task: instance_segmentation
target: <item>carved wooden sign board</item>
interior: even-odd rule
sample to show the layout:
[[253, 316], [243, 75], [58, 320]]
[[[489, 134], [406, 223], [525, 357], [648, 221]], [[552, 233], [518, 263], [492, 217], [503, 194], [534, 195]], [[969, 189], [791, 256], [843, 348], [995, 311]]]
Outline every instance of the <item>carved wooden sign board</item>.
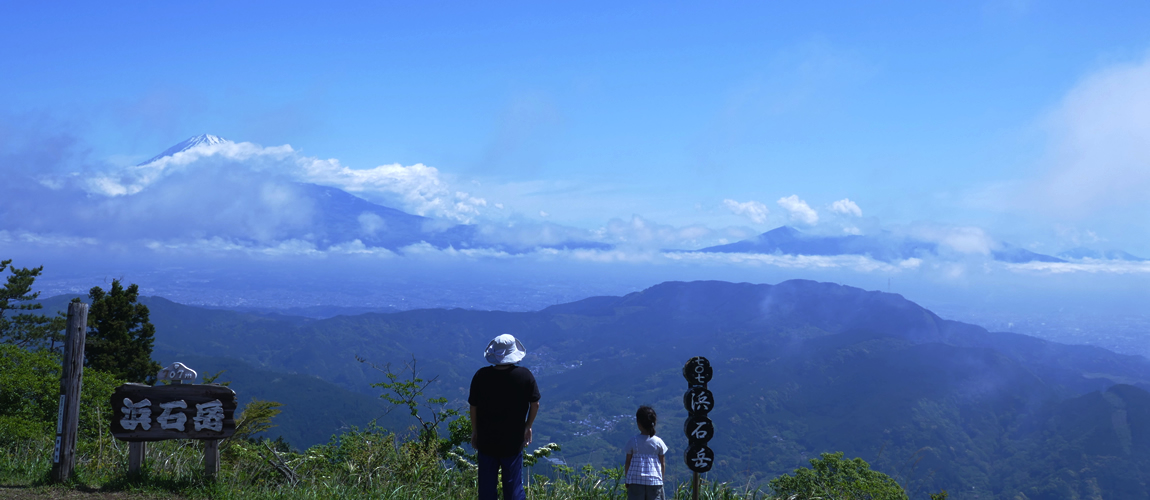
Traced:
[[685, 463], [690, 470], [696, 473], [705, 473], [713, 467], [715, 452], [706, 445], [714, 435], [714, 426], [708, 414], [714, 407], [714, 396], [707, 386], [713, 375], [713, 370], [706, 358], [701, 356], [690, 359], [683, 368], [683, 375], [688, 383], [688, 389], [684, 394], [684, 406], [689, 415], [684, 424], [684, 432], [688, 440], [688, 446], [684, 454]]
[[113, 437], [125, 441], [153, 441], [169, 439], [197, 439], [216, 440], [231, 436], [235, 431], [234, 413], [237, 407], [236, 393], [230, 388], [214, 384], [191, 384], [152, 386], [141, 384], [124, 384], [115, 390], [110, 400], [113, 413], [110, 426]]

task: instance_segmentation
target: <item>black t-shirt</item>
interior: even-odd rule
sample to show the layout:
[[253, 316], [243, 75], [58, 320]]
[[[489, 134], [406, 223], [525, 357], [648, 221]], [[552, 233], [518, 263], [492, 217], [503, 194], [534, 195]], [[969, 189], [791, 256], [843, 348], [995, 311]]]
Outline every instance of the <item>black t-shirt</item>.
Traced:
[[539, 389], [532, 373], [527, 368], [516, 366], [506, 369], [497, 369], [493, 365], [479, 369], [472, 379], [468, 401], [470, 405], [477, 407], [477, 448], [485, 454], [500, 457], [512, 456], [522, 451], [526, 420], [531, 403], [540, 401]]

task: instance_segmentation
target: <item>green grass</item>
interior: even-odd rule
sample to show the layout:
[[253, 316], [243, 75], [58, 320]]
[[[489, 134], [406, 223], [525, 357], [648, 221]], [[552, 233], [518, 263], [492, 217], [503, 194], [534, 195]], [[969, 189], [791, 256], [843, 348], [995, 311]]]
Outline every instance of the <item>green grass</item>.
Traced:
[[[233, 443], [222, 450], [221, 469], [214, 481], [204, 477], [202, 442], [178, 440], [148, 443], [144, 468], [139, 475], [127, 475], [128, 446], [108, 438], [84, 441], [78, 446], [75, 478], [66, 487], [88, 491], [139, 493], [145, 495], [221, 499], [310, 499], [321, 500], [362, 498], [385, 499], [475, 499], [475, 471], [449, 467], [432, 451], [422, 449], [416, 443], [397, 440], [394, 434], [375, 428], [350, 431], [303, 452], [275, 451], [270, 441]], [[620, 469], [598, 469], [587, 466], [581, 468], [557, 467], [549, 477], [534, 473], [528, 487], [529, 499], [607, 500], [625, 498]], [[53, 440], [45, 437], [4, 444], [0, 458], [0, 484], [8, 486], [48, 486]], [[768, 499], [762, 492], [705, 481], [700, 497], [707, 500]], [[667, 485], [668, 498], [691, 498], [688, 485]], [[539, 472], [543, 465], [537, 465], [530, 471]]]

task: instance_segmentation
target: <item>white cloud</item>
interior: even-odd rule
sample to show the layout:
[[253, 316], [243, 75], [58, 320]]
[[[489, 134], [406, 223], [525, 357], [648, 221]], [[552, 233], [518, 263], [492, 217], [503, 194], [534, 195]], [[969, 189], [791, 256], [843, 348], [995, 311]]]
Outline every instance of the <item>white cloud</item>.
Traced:
[[1067, 214], [1080, 214], [1110, 206], [1150, 203], [1150, 53], [1140, 61], [1110, 66], [1086, 77], [1075, 86], [1048, 117], [1047, 124], [1051, 132], [1050, 171], [1036, 191], [1036, 204], [1043, 209], [1053, 208]]
[[370, 212], [363, 212], [357, 217], [362, 232], [367, 235], [373, 235], [381, 230], [385, 230], [387, 225], [385, 220], [377, 214]]
[[801, 222], [808, 225], [813, 225], [817, 224], [819, 218], [818, 213], [796, 195], [792, 195], [788, 197], [780, 198], [777, 203], [789, 212], [791, 220]]
[[745, 216], [752, 220], [755, 224], [765, 224], [769, 211], [768, 207], [763, 203], [756, 201], [738, 202], [732, 199], [726, 199], [722, 202], [731, 212], [737, 215]]
[[854, 202], [847, 198], [836, 201], [831, 205], [831, 209], [833, 212], [845, 215], [852, 215], [856, 217], [861, 217], [862, 213], [861, 208]]
[[740, 227], [728, 227], [716, 230], [700, 225], [676, 226], [661, 224], [648, 220], [638, 215], [633, 215], [630, 220], [612, 219], [606, 225], [595, 231], [595, 236], [598, 241], [633, 248], [659, 249], [670, 248], [692, 249], [719, 244], [723, 237], [741, 240], [756, 234], [752, 229]]
[[1102, 261], [1080, 262], [1030, 262], [1018, 264], [1006, 264], [1006, 269], [1017, 272], [1037, 272], [1051, 274], [1084, 273], [1099, 274], [1150, 274], [1150, 261], [1117, 261], [1106, 260]]
[[[203, 144], [141, 166], [133, 166], [88, 176], [84, 188], [90, 192], [107, 196], [120, 196], [136, 194], [166, 177], [226, 166], [226, 171], [232, 173], [239, 169], [263, 175], [285, 177], [295, 181], [335, 187], [376, 202], [421, 215], [440, 217], [467, 223], [480, 214], [480, 208], [487, 206], [487, 200], [451, 188], [451, 184], [438, 169], [422, 164], [409, 165], [389, 164], [366, 169], [354, 169], [343, 165], [337, 160], [302, 156], [289, 145], [265, 147], [246, 142], [225, 141], [212, 144]], [[48, 179], [41, 182], [48, 186], [60, 185], [60, 180]]]
[[436, 168], [420, 164], [405, 166], [398, 164], [381, 165], [370, 169], [353, 169], [342, 165], [335, 159], [298, 158], [297, 162], [300, 168], [301, 181], [336, 187], [372, 200], [387, 203], [398, 202], [399, 207], [420, 215], [440, 216], [463, 222], [469, 222], [480, 213], [479, 208], [487, 205], [487, 201], [464, 192], [454, 191]]
[[941, 249], [961, 254], [988, 255], [1000, 245], [981, 228], [966, 226], [960, 227], [929, 225], [919, 225], [909, 229], [910, 234], [917, 239], [937, 243]]
[[667, 253], [663, 256], [671, 261], [686, 262], [705, 262], [722, 264], [776, 267], [786, 269], [830, 270], [843, 269], [866, 273], [875, 272], [893, 272], [917, 269], [922, 261], [918, 259], [909, 259], [892, 264], [876, 260], [866, 256], [854, 255], [820, 256], [746, 253], [721, 253], [681, 252], [679, 253]]

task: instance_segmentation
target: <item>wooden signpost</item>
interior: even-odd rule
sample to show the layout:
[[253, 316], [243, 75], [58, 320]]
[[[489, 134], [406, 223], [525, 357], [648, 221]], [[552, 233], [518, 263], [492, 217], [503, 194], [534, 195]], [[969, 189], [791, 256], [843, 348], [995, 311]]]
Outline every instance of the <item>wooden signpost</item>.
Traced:
[[182, 382], [196, 379], [196, 373], [180, 363], [175, 363], [160, 372], [159, 379], [172, 381], [172, 385], [125, 384], [117, 387], [110, 400], [113, 411], [111, 422], [111, 433], [116, 439], [129, 442], [129, 473], [138, 473], [143, 461], [147, 442], [170, 439], [194, 439], [205, 440], [205, 474], [213, 478], [218, 472], [218, 440], [231, 436], [235, 431], [234, 413], [237, 407], [236, 393], [230, 388], [215, 384], [183, 384]]
[[75, 460], [75, 449], [78, 427], [84, 355], [87, 326], [88, 304], [74, 302], [69, 304], [63, 358], [62, 374], [60, 388], [58, 416], [51, 474], [52, 481], [62, 482], [70, 479], [74, 468]]
[[683, 375], [688, 384], [688, 389], [684, 396], [684, 407], [689, 413], [684, 425], [684, 431], [688, 439], [688, 447], [683, 455], [687, 466], [693, 473], [692, 482], [692, 500], [699, 500], [699, 474], [707, 472], [713, 467], [714, 453], [707, 445], [714, 433], [714, 426], [707, 414], [714, 408], [714, 398], [707, 386], [713, 375], [713, 370], [708, 360], [704, 357], [694, 357], [687, 362], [683, 370]]

